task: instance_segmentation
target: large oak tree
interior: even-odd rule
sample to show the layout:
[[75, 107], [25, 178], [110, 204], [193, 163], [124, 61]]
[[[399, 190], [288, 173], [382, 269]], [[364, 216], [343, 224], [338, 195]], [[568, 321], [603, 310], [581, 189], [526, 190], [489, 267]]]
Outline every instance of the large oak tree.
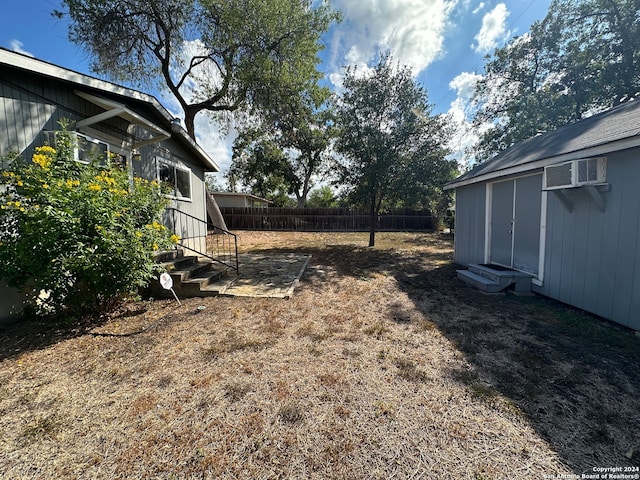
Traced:
[[308, 88], [321, 77], [316, 68], [319, 61], [317, 55], [321, 48], [320, 37], [338, 17], [326, 2], [315, 6], [308, 0], [62, 0], [67, 10], [57, 15], [68, 15], [71, 21], [69, 33], [72, 41], [84, 47], [91, 57], [93, 70], [118, 80], [136, 83], [151, 82], [168, 88], [180, 104], [184, 112], [187, 131], [195, 138], [195, 116], [201, 112], [231, 112], [249, 104], [255, 112], [272, 112], [279, 99]]

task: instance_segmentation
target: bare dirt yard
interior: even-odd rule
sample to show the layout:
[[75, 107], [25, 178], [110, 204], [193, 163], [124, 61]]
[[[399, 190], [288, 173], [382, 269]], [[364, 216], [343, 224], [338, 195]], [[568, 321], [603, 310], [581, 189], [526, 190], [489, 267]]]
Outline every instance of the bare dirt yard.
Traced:
[[272, 233], [238, 232], [243, 252], [313, 255], [291, 299], [223, 297], [186, 299], [180, 307], [172, 300], [134, 302], [117, 314], [96, 323], [45, 325], [35, 319], [0, 330], [0, 475], [8, 479], [502, 479], [578, 478], [585, 474], [608, 478], [598, 469], [625, 468], [634, 476], [640, 463], [640, 340], [630, 331], [542, 297], [486, 296], [456, 280], [451, 238], [440, 234], [380, 233], [376, 248], [366, 248], [366, 233]]

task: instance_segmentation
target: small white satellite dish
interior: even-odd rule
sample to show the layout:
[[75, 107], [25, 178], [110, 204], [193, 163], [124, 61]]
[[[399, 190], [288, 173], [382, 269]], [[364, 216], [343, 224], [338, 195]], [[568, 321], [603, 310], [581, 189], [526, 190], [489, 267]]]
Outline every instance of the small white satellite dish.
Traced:
[[175, 298], [179, 305], [181, 305], [181, 303], [177, 295], [173, 289], [173, 282], [172, 278], [169, 273], [164, 272], [166, 273], [162, 273], [159, 277], [159, 281], [162, 287], [167, 290], [171, 290]]

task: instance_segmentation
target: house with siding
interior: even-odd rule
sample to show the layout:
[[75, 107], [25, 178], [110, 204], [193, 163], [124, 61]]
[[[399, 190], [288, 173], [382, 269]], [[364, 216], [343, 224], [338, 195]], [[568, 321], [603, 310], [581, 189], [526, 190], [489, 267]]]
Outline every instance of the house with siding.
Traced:
[[[71, 130], [75, 131], [78, 145], [77, 154], [80, 161], [88, 151], [115, 155], [134, 177], [161, 181], [170, 186], [170, 203], [165, 220], [166, 226], [183, 238], [184, 246], [196, 252], [206, 252], [207, 196], [204, 172], [217, 172], [219, 168], [215, 161], [191, 138], [180, 124], [153, 96], [70, 70], [24, 55], [0, 48], [0, 158], [15, 151], [23, 158], [30, 158], [36, 146], [53, 143], [62, 119], [72, 120]], [[0, 303], [0, 318], [15, 310], [15, 297]], [[2, 295], [7, 299], [16, 293], [4, 289]]]
[[455, 262], [468, 268], [457, 273], [460, 279], [487, 292], [496, 292], [512, 286], [518, 292], [532, 291], [582, 309], [636, 330], [640, 330], [640, 100], [635, 99], [594, 116], [521, 142], [467, 172], [445, 186], [456, 193], [455, 240]]

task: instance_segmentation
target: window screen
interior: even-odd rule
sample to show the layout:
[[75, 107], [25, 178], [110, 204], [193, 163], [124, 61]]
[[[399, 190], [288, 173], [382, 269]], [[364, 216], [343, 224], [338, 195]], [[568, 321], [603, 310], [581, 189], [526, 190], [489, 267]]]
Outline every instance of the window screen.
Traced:
[[85, 137], [81, 135], [77, 135], [78, 155], [78, 161], [85, 163], [88, 163], [92, 161], [96, 161], [101, 165], [106, 165], [108, 157], [108, 145], [105, 143]]
[[189, 169], [179, 167], [162, 159], [159, 159], [158, 176], [159, 181], [162, 183], [166, 193], [171, 196], [182, 199], [191, 199], [191, 173]]
[[185, 198], [191, 198], [190, 172], [186, 170], [177, 169], [175, 170], [176, 186], [177, 196]]

